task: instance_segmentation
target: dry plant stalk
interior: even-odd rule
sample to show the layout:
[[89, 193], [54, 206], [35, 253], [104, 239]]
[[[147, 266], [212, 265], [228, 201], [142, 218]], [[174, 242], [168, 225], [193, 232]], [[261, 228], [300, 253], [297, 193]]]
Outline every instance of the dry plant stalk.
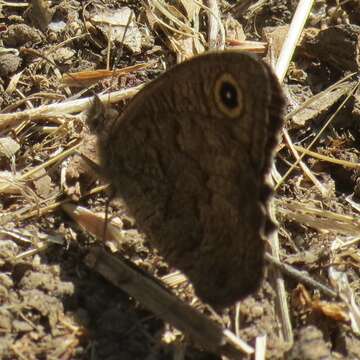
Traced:
[[242, 353], [251, 354], [255, 351], [251, 347], [235, 337], [229, 330], [223, 331], [221, 327], [185, 303], [180, 301], [172, 294], [152, 279], [145, 276], [140, 272], [134, 269], [134, 265], [130, 266], [123, 261], [109, 254], [101, 248], [93, 248], [85, 260], [87, 265], [98, 272], [114, 285], [123, 289], [142, 303], [151, 311], [159, 317], [172, 324], [185, 333], [191, 336], [198, 344], [211, 351], [220, 354], [228, 356], [233, 359], [238, 359], [242, 358]]

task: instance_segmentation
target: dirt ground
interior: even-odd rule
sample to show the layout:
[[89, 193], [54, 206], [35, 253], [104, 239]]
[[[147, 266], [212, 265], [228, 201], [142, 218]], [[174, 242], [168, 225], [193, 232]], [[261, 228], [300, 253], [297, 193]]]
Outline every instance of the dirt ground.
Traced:
[[[30, 2], [0, 2], [0, 284], [0, 359], [122, 359], [219, 359], [220, 355], [204, 350], [186, 336], [148, 311], [144, 305], [110, 283], [84, 263], [85, 256], [95, 245], [101, 243], [105, 209], [111, 195], [96, 172], [76, 152], [81, 152], [96, 163], [95, 140], [85, 125], [90, 102], [59, 108], [46, 106], [136, 87], [153, 79], [176, 63], [199, 53], [221, 45], [221, 31], [212, 37], [208, 33], [211, 21], [208, 10], [191, 1], [168, 1], [161, 7], [157, 1], [94, 1], [60, 0], [49, 3], [40, 0]], [[176, 295], [253, 346], [266, 334], [265, 358], [270, 359], [360, 359], [359, 266], [360, 212], [360, 92], [358, 88], [360, 29], [360, 7], [359, 0], [339, 1], [317, 0], [314, 5], [301, 39], [282, 85], [287, 98], [286, 132], [282, 137], [276, 156], [278, 180], [287, 175], [277, 186], [274, 204], [279, 227], [280, 261], [289, 267], [281, 271], [269, 264], [261, 289], [238, 305], [216, 315], [198, 300], [187, 282], [180, 281], [171, 286]], [[224, 30], [225, 47], [254, 52], [271, 64], [275, 63], [298, 2], [293, 0], [230, 1], [218, 1], [220, 19]], [[176, 274], [147, 242], [120, 200], [112, 199], [108, 207], [112, 237], [105, 242], [109, 252], [118, 251], [144, 271], [170, 284]], [[108, 116], [117, 116], [128, 100], [122, 99], [113, 104]], [[293, 152], [301, 155], [312, 145], [299, 164], [287, 174], [295, 160]], [[291, 276], [288, 268], [301, 271]], [[243, 359], [255, 357], [243, 354]]]

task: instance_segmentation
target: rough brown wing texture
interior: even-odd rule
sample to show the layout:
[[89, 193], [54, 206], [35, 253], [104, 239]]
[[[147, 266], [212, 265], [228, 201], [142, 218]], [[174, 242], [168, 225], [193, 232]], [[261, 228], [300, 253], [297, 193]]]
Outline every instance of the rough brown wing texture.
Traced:
[[105, 174], [113, 184], [119, 196], [123, 198], [139, 226], [171, 265], [183, 271], [191, 279], [198, 297], [216, 307], [228, 306], [255, 290], [261, 281], [263, 271], [264, 227], [269, 220], [267, 204], [271, 192], [265, 182], [270, 167], [277, 136], [282, 124], [283, 100], [280, 88], [267, 66], [249, 55], [236, 52], [225, 52], [204, 55], [174, 67], [148, 86], [134, 98], [121, 117], [110, 126], [97, 127], [100, 151]]

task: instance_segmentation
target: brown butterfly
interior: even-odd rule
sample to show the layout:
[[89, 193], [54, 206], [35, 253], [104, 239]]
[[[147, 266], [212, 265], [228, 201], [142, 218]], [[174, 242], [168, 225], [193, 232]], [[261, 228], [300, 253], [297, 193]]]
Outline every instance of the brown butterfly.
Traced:
[[268, 211], [268, 204], [272, 191], [266, 180], [272, 163], [273, 153], [283, 121], [284, 100], [277, 79], [265, 63], [246, 53], [226, 51], [205, 54], [178, 65], [166, 72], [148, 85], [134, 97], [120, 117], [112, 121], [90, 122], [90, 127], [98, 136], [98, 144], [104, 175], [113, 185], [117, 193], [124, 201], [139, 227], [170, 264], [184, 272], [193, 284], [197, 295], [206, 302], [219, 308], [230, 305], [257, 289], [262, 279], [264, 264], [264, 241], [272, 226]]

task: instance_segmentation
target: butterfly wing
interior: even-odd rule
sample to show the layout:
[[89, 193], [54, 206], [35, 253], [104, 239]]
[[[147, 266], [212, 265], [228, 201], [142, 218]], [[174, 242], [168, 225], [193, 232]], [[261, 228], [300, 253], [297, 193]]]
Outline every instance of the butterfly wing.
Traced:
[[222, 307], [229, 305], [247, 295], [259, 285], [263, 273], [264, 227], [268, 218], [267, 207], [269, 192], [265, 181], [271, 162], [273, 150], [281, 124], [283, 103], [280, 88], [271, 84], [275, 81], [267, 66], [249, 55], [236, 52], [224, 52], [204, 55], [174, 67], [149, 85], [135, 97], [118, 120], [99, 134], [99, 147], [106, 176], [111, 180], [119, 196], [123, 198], [140, 228], [170, 264], [181, 270], [190, 278], [199, 297], [212, 305]]

